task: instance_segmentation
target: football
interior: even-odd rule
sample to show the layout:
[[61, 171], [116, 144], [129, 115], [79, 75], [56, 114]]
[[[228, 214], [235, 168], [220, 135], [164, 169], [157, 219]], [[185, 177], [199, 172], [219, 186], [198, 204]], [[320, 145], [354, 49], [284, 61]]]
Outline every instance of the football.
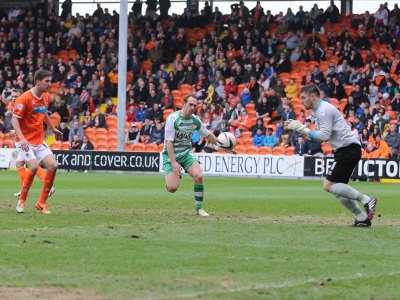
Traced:
[[228, 132], [222, 132], [218, 137], [218, 143], [221, 149], [222, 148], [224, 150], [229, 150], [233, 149], [236, 145], [236, 139], [234, 135], [232, 133]]

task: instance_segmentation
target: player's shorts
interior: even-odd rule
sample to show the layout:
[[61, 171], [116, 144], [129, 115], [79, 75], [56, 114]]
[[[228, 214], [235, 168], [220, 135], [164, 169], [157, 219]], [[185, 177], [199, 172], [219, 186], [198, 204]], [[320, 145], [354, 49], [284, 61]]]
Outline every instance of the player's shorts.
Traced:
[[355, 168], [361, 158], [361, 146], [358, 144], [352, 144], [346, 147], [340, 148], [334, 152], [334, 162], [331, 167], [327, 172], [326, 179], [332, 182], [339, 183], [343, 183], [347, 184], [348, 183]]
[[18, 154], [17, 161], [29, 161], [33, 159], [35, 159], [39, 162], [41, 162], [44, 158], [50, 154], [53, 154], [50, 148], [44, 143], [40, 145], [29, 145], [29, 151], [24, 151], [21, 147], [21, 146], [20, 142], [15, 142], [15, 145], [17, 149]]
[[[198, 159], [193, 156], [190, 154], [186, 154], [176, 158], [176, 160], [178, 163], [186, 172], [193, 163], [198, 162]], [[163, 162], [163, 167], [165, 174], [166, 175], [173, 172], [172, 164], [168, 161], [169, 157], [168, 154], [164, 154], [163, 152], [163, 158], [164, 164]]]

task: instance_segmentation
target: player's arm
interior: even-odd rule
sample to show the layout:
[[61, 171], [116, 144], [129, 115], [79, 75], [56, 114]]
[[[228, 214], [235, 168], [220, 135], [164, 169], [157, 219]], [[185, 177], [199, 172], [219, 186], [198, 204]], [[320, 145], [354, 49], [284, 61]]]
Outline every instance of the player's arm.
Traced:
[[55, 128], [54, 124], [52, 123], [50, 118], [48, 114], [46, 113], [44, 120], [44, 122], [47, 126], [47, 128], [51, 130], [55, 135], [58, 140], [61, 140], [63, 138], [63, 134], [59, 130]]
[[333, 127], [333, 120], [335, 119], [335, 115], [330, 111], [328, 111], [323, 115], [318, 116], [319, 120], [319, 130], [310, 130], [308, 134], [308, 135], [312, 140], [316, 140], [320, 142], [324, 142], [329, 141], [332, 135]]
[[217, 143], [218, 141], [218, 140], [216, 136], [212, 133], [210, 132], [208, 136], [205, 138], [209, 139], [207, 140], [213, 144], [219, 144]]
[[[202, 122], [200, 124], [200, 128], [198, 129], [200, 133], [200, 135], [206, 137], [208, 141], [215, 145], [217, 145], [217, 148], [218, 150], [222, 148], [219, 147], [218, 139], [215, 135], [208, 130]], [[228, 152], [234, 154], [236, 154], [237, 153], [233, 150], [229, 150]]]
[[25, 102], [23, 97], [19, 96], [21, 97], [18, 97], [14, 104], [13, 111], [13, 113], [11, 121], [12, 127], [14, 128], [15, 134], [19, 137], [20, 143], [22, 150], [27, 151], [29, 150], [29, 143], [23, 134], [21, 128], [20, 123], [20, 119], [24, 118], [26, 107]]
[[319, 115], [319, 130], [311, 130], [305, 127], [306, 126], [297, 120], [289, 120], [285, 121], [285, 129], [288, 129], [296, 131], [308, 137], [312, 140], [316, 140], [322, 142], [328, 141], [332, 135], [332, 130], [333, 126], [334, 114], [328, 112], [323, 115]]
[[29, 144], [22, 132], [19, 121], [19, 117], [13, 115], [11, 121], [11, 123], [15, 131], [19, 138], [22, 150], [27, 151], [29, 150]]
[[175, 175], [179, 175], [180, 170], [181, 168], [179, 164], [177, 163], [175, 158], [173, 140], [174, 142], [175, 136], [174, 119], [172, 118], [168, 118], [166, 122], [165, 129], [165, 143], [167, 150], [168, 155]]
[[206, 137], [208, 141], [215, 145], [218, 145], [218, 140], [216, 136], [208, 130], [204, 124], [200, 121], [200, 127], [198, 129], [200, 133], [201, 136]]

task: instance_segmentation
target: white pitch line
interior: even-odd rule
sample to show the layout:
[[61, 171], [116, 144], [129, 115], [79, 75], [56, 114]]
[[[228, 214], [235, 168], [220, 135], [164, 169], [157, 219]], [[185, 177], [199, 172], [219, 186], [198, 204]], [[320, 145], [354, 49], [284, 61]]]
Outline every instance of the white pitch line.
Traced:
[[367, 279], [377, 277], [393, 276], [400, 275], [400, 271], [396, 271], [383, 274], [367, 274], [357, 273], [350, 276], [338, 277], [333, 277], [328, 276], [324, 279], [320, 278], [311, 278], [306, 280], [293, 282], [289, 281], [284, 282], [277, 284], [259, 284], [229, 289], [221, 289], [223, 288], [194, 293], [188, 293], [175, 295], [171, 295], [160, 297], [155, 297], [145, 298], [148, 300], [161, 300], [166, 299], [189, 298], [197, 298], [199, 297], [217, 293], [231, 293], [247, 291], [253, 289], [258, 290], [262, 289], [266, 290], [271, 289], [278, 289], [295, 287], [300, 286], [307, 284], [314, 283], [320, 283], [326, 281], [329, 277], [333, 282], [342, 281], [362, 279]]

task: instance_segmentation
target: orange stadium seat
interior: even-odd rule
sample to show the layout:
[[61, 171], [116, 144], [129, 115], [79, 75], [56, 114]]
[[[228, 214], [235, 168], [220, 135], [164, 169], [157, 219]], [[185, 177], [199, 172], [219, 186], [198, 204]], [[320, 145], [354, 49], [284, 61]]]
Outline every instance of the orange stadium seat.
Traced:
[[116, 136], [118, 131], [117, 132], [117, 127], [112, 127], [110, 128], [109, 128], [108, 132], [108, 136], [111, 137]]
[[272, 147], [268, 146], [263, 146], [259, 147], [259, 154], [262, 155], [260, 154], [264, 155], [268, 155], [272, 154]]
[[104, 139], [108, 140], [108, 134], [106, 133], [101, 132], [97, 132], [95, 133], [95, 137], [98, 141], [100, 139]]
[[290, 146], [292, 147], [287, 147], [285, 150], [285, 155], [287, 156], [291, 156], [295, 154], [294, 152], [295, 148], [296, 147]]
[[322, 143], [321, 147], [323, 152], [325, 155], [329, 155], [332, 154], [332, 148], [329, 142], [325, 142], [323, 143]]
[[236, 144], [239, 145], [243, 145], [243, 139], [241, 137], [237, 137], [236, 140]]
[[256, 146], [254, 146], [250, 145], [252, 146], [247, 146], [246, 149], [246, 154], [259, 154], [259, 148]]
[[192, 91], [193, 89], [194, 88], [190, 85], [188, 84], [183, 84], [181, 85], [179, 90], [181, 91], [184, 90], [188, 90]]
[[156, 144], [146, 144], [145, 147], [144, 151], [145, 150], [147, 152], [158, 152], [158, 145]]
[[252, 134], [252, 132], [250, 131], [244, 131], [243, 133], [242, 131], [241, 137], [251, 138]]
[[304, 104], [302, 102], [301, 99], [297, 98], [293, 98], [290, 100], [290, 104], [293, 106], [299, 106]]
[[183, 99], [174, 99], [173, 104], [174, 108], [179, 109], [181, 109], [183, 107], [184, 103]]
[[233, 150], [235, 150], [237, 154], [246, 154], [246, 147], [243, 145], [236, 145], [235, 149]]
[[108, 127], [112, 127], [117, 126], [117, 119], [115, 118], [106, 118], [106, 123]]
[[344, 87], [347, 96], [349, 96], [352, 91], [354, 91], [355, 87], [351, 85], [347, 85], [346, 87], [345, 85], [345, 89]]
[[152, 62], [150, 60], [146, 60], [142, 62], [140, 71], [140, 75], [141, 75], [152, 68]]
[[95, 134], [96, 132], [96, 135], [101, 133], [106, 135], [107, 133], [107, 129], [103, 128], [97, 128]]
[[98, 144], [96, 150], [101, 151], [105, 151], [109, 150], [108, 144]]
[[132, 151], [139, 152], [144, 152], [145, 150], [145, 144], [141, 143], [136, 143], [138, 144], [133, 144], [132, 147]]
[[118, 149], [118, 148], [116, 144], [109, 144], [108, 146], [108, 150], [111, 151], [117, 151]]
[[247, 146], [248, 145], [252, 145], [253, 138], [250, 136], [242, 136], [242, 141], [243, 145]]
[[339, 102], [338, 99], [334, 98], [330, 98], [330, 104], [335, 105], [333, 106], [338, 107], [339, 106]]
[[67, 141], [66, 142], [62, 142], [61, 146], [61, 150], [69, 150], [71, 147], [71, 142]]
[[58, 127], [59, 123], [60, 125], [61, 118], [59, 114], [58, 113], [54, 113], [50, 115], [50, 119], [52, 123], [55, 127]]
[[100, 144], [108, 144], [108, 137], [107, 135], [104, 135], [99, 137], [96, 139], [96, 141], [99, 145]]
[[9, 148], [15, 148], [14, 140], [9, 138], [4, 138], [2, 142], [2, 145], [3, 147], [6, 146]]
[[62, 142], [58, 141], [55, 141], [57, 142], [53, 142], [50, 146], [50, 149], [53, 150], [61, 150], [61, 148]]
[[110, 132], [117, 132], [118, 130], [117, 124], [111, 124], [106, 126], [108, 126], [108, 132], [110, 135]]
[[267, 127], [269, 123], [271, 120], [272, 119], [268, 117], [264, 117], [266, 118], [263, 118], [263, 123], [265, 127]]
[[171, 90], [171, 94], [173, 97], [177, 96], [181, 96], [181, 92], [178, 90], [173, 90], [172, 92]]
[[128, 84], [133, 82], [133, 73], [134, 72], [131, 71], [127, 72], [126, 79], [126, 80]]
[[285, 153], [285, 148], [281, 146], [275, 146], [272, 150], [272, 155], [276, 155], [274, 156], [280, 155], [284, 155]]
[[109, 134], [108, 139], [108, 143], [111, 144], [117, 144], [118, 142], [118, 141], [117, 137], [112, 136], [111, 138]]
[[84, 134], [89, 135], [87, 134], [91, 134], [94, 135], [95, 133], [95, 129], [91, 127], [89, 127], [84, 130]]
[[163, 112], [163, 119], [166, 120], [169, 115], [173, 112], [175, 111], [172, 109], [165, 109]]
[[133, 144], [126, 144], [125, 147], [125, 151], [133, 151]]

